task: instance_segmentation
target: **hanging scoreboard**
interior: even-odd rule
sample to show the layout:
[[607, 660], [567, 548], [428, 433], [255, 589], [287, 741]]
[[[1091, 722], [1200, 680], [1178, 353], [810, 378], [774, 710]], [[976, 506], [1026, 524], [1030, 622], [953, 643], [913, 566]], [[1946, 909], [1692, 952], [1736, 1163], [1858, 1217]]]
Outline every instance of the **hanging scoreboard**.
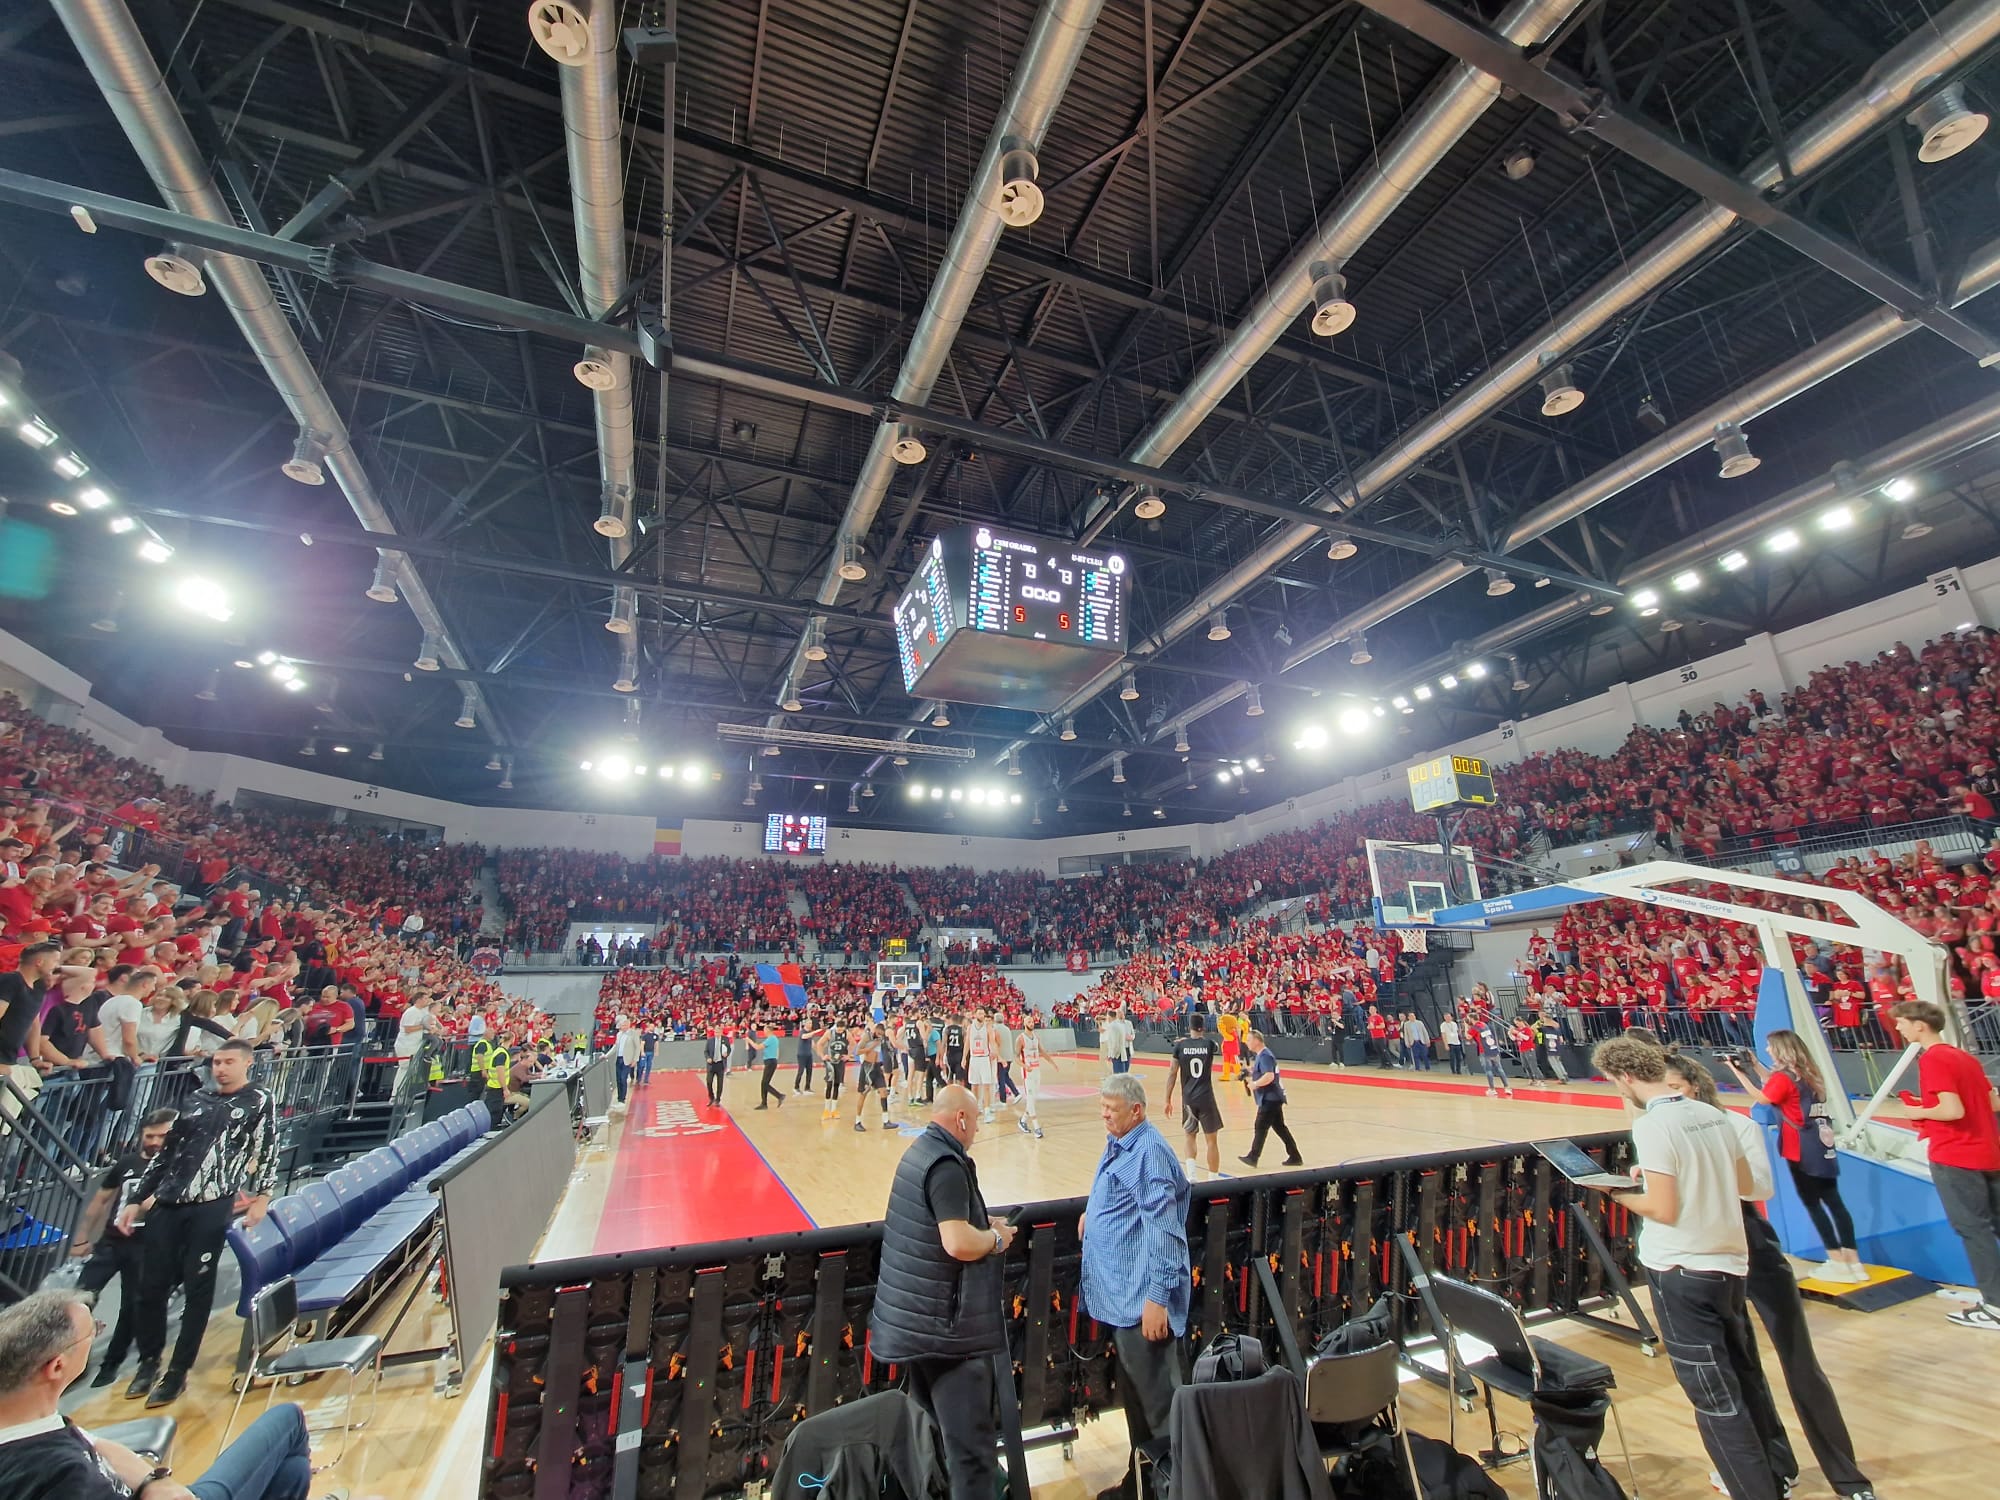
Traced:
[[973, 523], [948, 529], [930, 542], [893, 614], [904, 687], [914, 697], [1040, 710], [1051, 709], [1125, 653], [1130, 577], [1126, 558], [1120, 553], [1005, 532]]
[[1480, 758], [1452, 755], [1440, 757], [1409, 767], [1407, 772], [1413, 810], [1423, 812], [1458, 806], [1494, 806], [1497, 801], [1493, 779], [1486, 762]]

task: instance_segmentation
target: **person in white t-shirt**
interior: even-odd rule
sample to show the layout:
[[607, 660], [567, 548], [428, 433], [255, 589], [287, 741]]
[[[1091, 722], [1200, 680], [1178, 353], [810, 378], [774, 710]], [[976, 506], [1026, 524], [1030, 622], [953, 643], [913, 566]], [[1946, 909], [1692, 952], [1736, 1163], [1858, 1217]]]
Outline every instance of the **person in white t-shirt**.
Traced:
[[146, 1001], [160, 980], [159, 971], [148, 968], [139, 969], [122, 965], [112, 968], [107, 977], [107, 995], [97, 1008], [97, 1024], [90, 1034], [91, 1043], [106, 1061], [122, 1057], [137, 1063], [141, 1054], [137, 1030], [146, 1013]]
[[1747, 1311], [1748, 1248], [1740, 1205], [1756, 1188], [1743, 1141], [1721, 1110], [1682, 1095], [1667, 1079], [1667, 1055], [1659, 1046], [1627, 1036], [1601, 1042], [1593, 1054], [1594, 1065], [1638, 1111], [1631, 1131], [1642, 1187], [1610, 1191], [1610, 1196], [1642, 1220], [1637, 1253], [1648, 1274], [1662, 1337], [1677, 1378], [1695, 1409], [1697, 1427], [1721, 1485], [1733, 1500], [1782, 1500], [1771, 1454], [1774, 1443], [1784, 1441], [1783, 1428], [1761, 1369]]
[[393, 1087], [394, 1092], [401, 1093], [406, 1081], [406, 1076], [415, 1065], [415, 1059], [421, 1051], [426, 1037], [436, 1029], [436, 1021], [427, 1004], [418, 998], [405, 1008], [399, 1021], [393, 1052], [400, 1059]]

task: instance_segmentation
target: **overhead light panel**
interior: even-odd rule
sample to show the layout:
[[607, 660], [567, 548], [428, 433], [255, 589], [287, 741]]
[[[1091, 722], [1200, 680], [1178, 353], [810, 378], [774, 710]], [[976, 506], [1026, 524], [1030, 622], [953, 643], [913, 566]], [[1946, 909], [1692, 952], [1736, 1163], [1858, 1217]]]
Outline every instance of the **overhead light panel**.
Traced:
[[53, 444], [58, 440], [58, 435], [54, 429], [38, 418], [31, 418], [16, 427], [17, 436], [32, 448], [41, 449]]
[[1658, 606], [1660, 596], [1656, 590], [1648, 588], [1635, 591], [1630, 597], [1630, 604], [1641, 611]]
[[82, 478], [88, 471], [89, 465], [73, 452], [65, 451], [52, 460], [52, 468], [61, 478], [73, 480]]
[[108, 528], [113, 534], [120, 535], [127, 533], [135, 529], [137, 523], [131, 516], [113, 516], [108, 523]]
[[1407, 713], [1414, 712], [1412, 704], [1406, 696], [1398, 695], [1391, 700], [1393, 706], [1400, 711]]
[[1702, 580], [1700, 575], [1697, 571], [1690, 569], [1675, 574], [1671, 580], [1671, 586], [1676, 592], [1687, 593], [1695, 591], [1701, 586]]
[[1766, 539], [1765, 546], [1770, 552], [1778, 554], [1790, 553], [1798, 548], [1801, 540], [1797, 532], [1789, 528], [1785, 528], [1774, 533]]
[[1466, 677], [1475, 680], [1482, 680], [1488, 675], [1488, 669], [1484, 661], [1475, 661], [1466, 665], [1463, 670]]
[[1367, 711], [1359, 707], [1351, 707], [1342, 711], [1338, 720], [1338, 724], [1342, 731], [1350, 735], [1358, 735], [1367, 731], [1370, 727], [1371, 719]]
[[1427, 684], [1419, 684], [1413, 690], [1414, 697], [1419, 701], [1428, 701], [1434, 696], [1431, 687]]
[[1884, 498], [1893, 503], [1906, 503], [1916, 496], [1918, 487], [1915, 481], [1906, 477], [1896, 477], [1886, 482], [1880, 489]]
[[174, 597], [181, 606], [191, 612], [224, 623], [233, 616], [233, 610], [226, 590], [214, 581], [196, 576], [189, 576], [179, 580], [175, 587]]
[[1304, 727], [1294, 741], [1294, 747], [1302, 750], [1315, 751], [1323, 749], [1329, 744], [1329, 736], [1327, 731], [1322, 725], [1312, 724]]
[[1854, 524], [1855, 516], [1852, 507], [1844, 503], [1829, 508], [1820, 515], [1817, 522], [1823, 530], [1832, 531], [1846, 530]]
[[95, 510], [111, 505], [112, 497], [99, 486], [86, 486], [77, 492], [76, 499], [84, 509]]
[[173, 556], [173, 548], [156, 538], [148, 538], [140, 542], [136, 553], [142, 560], [157, 564], [163, 564]]
[[1740, 570], [1747, 566], [1749, 560], [1743, 552], [1736, 550], [1732, 550], [1718, 559], [1718, 565], [1723, 571], [1732, 573]]

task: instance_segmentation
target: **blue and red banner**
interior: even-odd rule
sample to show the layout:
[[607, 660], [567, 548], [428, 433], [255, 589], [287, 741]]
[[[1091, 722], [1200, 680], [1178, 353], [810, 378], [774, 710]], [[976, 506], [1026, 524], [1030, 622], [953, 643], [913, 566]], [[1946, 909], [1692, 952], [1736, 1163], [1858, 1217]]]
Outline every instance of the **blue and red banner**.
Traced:
[[754, 965], [767, 1005], [802, 1009], [808, 1003], [800, 965], [790, 963], [777, 965], [761, 963]]

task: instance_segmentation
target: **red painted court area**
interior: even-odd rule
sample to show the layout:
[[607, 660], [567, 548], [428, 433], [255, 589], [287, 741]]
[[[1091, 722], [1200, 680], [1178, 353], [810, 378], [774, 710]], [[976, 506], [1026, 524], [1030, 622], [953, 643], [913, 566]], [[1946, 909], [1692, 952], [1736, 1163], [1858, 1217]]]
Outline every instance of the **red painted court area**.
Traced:
[[593, 1250], [603, 1254], [811, 1229], [815, 1226], [763, 1156], [722, 1110], [709, 1107], [699, 1073], [656, 1072], [643, 1089], [634, 1090], [623, 1124], [610, 1188]]

